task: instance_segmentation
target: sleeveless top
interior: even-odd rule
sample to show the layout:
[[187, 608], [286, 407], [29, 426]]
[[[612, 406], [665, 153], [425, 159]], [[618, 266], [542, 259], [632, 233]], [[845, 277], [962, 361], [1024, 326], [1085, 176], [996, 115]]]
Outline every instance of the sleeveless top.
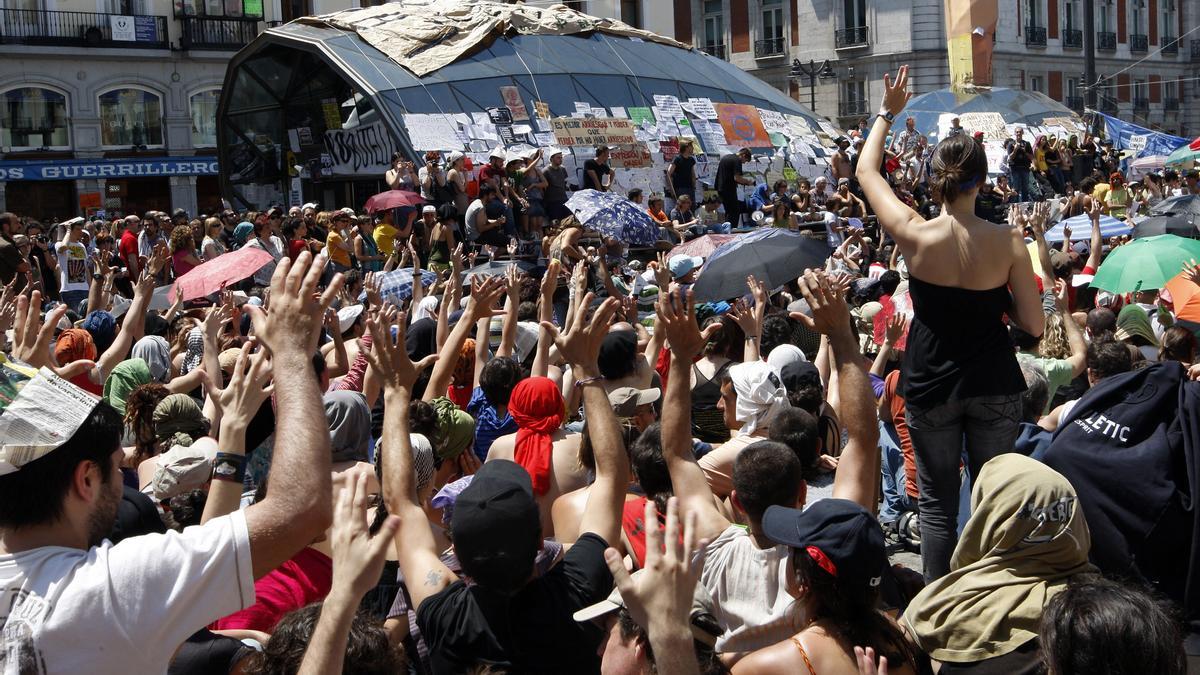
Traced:
[[[366, 236], [360, 235], [363, 245], [363, 251], [365, 255], [371, 256], [375, 256], [379, 254], [378, 246], [373, 236]], [[364, 272], [378, 272], [382, 270], [383, 266], [383, 261], [373, 260], [371, 261], [359, 261]]]
[[952, 399], [1021, 393], [1026, 387], [1003, 317], [1013, 302], [1006, 285], [983, 291], [935, 285], [909, 275], [909, 291], [915, 314], [910, 324], [901, 382], [903, 394], [909, 404], [927, 408], [943, 404]]

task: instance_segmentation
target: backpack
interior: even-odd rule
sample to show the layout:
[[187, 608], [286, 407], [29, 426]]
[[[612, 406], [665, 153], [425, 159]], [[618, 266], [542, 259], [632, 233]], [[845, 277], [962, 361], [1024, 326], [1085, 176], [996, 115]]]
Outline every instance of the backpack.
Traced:
[[1075, 488], [1091, 533], [1090, 559], [1106, 576], [1131, 579], [1151, 585], [1183, 607], [1185, 618], [1200, 626], [1200, 557], [1195, 504], [1200, 492], [1200, 383], [1188, 381], [1179, 362], [1167, 361], [1104, 379], [1083, 396], [1061, 423], [1045, 455], [1043, 462], [1065, 476]]

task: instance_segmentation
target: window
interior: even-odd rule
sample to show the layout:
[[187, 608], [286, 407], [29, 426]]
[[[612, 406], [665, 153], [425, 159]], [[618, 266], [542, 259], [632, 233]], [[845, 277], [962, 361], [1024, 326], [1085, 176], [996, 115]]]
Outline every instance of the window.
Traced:
[[1042, 6], [1041, 0], [1029, 0], [1025, 3], [1026, 17], [1026, 26], [1044, 26]]
[[703, 34], [704, 51], [720, 58], [724, 58], [725, 33], [724, 24], [723, 0], [703, 0]]
[[641, 0], [621, 0], [620, 6], [621, 20], [625, 23], [636, 28], [643, 28], [641, 7], [642, 3]]
[[191, 96], [189, 102], [191, 121], [191, 138], [193, 147], [215, 147], [217, 143], [216, 122], [217, 107], [220, 91], [216, 89], [201, 91]]
[[1066, 78], [1066, 94], [1069, 99], [1073, 99], [1079, 97], [1079, 80], [1072, 78]]
[[1115, 20], [1115, 10], [1112, 4], [1112, 0], [1100, 0], [1096, 3], [1098, 10], [1098, 20], [1096, 28], [1098, 32], [1106, 33], [1110, 33], [1114, 32]]
[[845, 28], [854, 28], [866, 26], [866, 4], [865, 0], [843, 0], [843, 24]]
[[839, 117], [849, 117], [866, 115], [868, 110], [866, 81], [861, 79], [849, 79], [841, 82], [840, 88]]
[[68, 149], [70, 144], [66, 99], [65, 95], [50, 90], [34, 87], [11, 89], [0, 96], [0, 146], [12, 149]]
[[762, 0], [762, 31], [761, 38], [767, 40], [782, 40], [784, 33], [784, 19], [783, 0]]
[[1146, 6], [1145, 0], [1132, 0], [1131, 5], [1131, 14], [1130, 19], [1132, 35], [1146, 35], [1146, 20], [1145, 16]]
[[1160, 44], [1165, 44], [1175, 38], [1178, 24], [1176, 10], [1176, 0], [1160, 0], [1159, 9], [1161, 19]]
[[1032, 75], [1028, 77], [1028, 86], [1025, 88], [1030, 91], [1034, 91], [1044, 93], [1044, 81], [1042, 76], [1038, 75]]
[[[200, 16], [234, 18], [246, 18], [261, 19], [263, 15], [263, 0], [173, 0], [175, 16]], [[284, 0], [283, 7], [288, 7], [288, 1]]]
[[1080, 17], [1080, 9], [1078, 0], [1064, 0], [1063, 22], [1065, 30], [1077, 30], [1082, 28], [1083, 22]]
[[162, 101], [159, 95], [146, 90], [133, 88], [125, 88], [108, 91], [99, 96], [102, 146], [161, 146], [163, 142], [162, 117]]

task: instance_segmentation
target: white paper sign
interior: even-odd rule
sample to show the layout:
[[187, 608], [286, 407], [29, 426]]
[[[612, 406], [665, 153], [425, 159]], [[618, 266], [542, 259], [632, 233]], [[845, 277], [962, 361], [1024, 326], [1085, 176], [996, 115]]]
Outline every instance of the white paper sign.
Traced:
[[1127, 149], [1134, 152], [1140, 152], [1145, 148], [1148, 141], [1148, 135], [1144, 134], [1140, 134], [1136, 135], [1131, 135], [1127, 143]]
[[715, 109], [712, 102], [709, 98], [702, 97], [698, 98], [688, 98], [688, 105], [695, 116], [708, 120], [715, 120], [717, 117]]
[[136, 41], [136, 31], [135, 20], [133, 16], [119, 15], [112, 15], [109, 17], [110, 23], [111, 39], [114, 41]]
[[419, 151], [436, 150], [445, 151], [462, 149], [462, 144], [458, 131], [458, 126], [452, 117], [440, 114], [404, 114], [403, 119], [413, 149]]

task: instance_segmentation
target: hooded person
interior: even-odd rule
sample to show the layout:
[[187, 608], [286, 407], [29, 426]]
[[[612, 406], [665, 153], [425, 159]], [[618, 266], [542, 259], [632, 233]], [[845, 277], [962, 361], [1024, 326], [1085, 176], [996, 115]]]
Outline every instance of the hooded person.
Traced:
[[[73, 361], [84, 360], [94, 361], [98, 356], [92, 334], [81, 328], [69, 328], [61, 333], [56, 341], [54, 353], [55, 359], [60, 366], [65, 366]], [[99, 395], [102, 391], [102, 385], [91, 381], [88, 373], [82, 373], [69, 380], [74, 384], [91, 393]]]
[[116, 336], [116, 320], [112, 314], [103, 310], [95, 310], [88, 314], [80, 326], [91, 334], [98, 354], [103, 354], [113, 342]]
[[118, 364], [109, 375], [105, 381], [103, 389], [103, 399], [123, 416], [126, 412], [126, 400], [131, 392], [138, 387], [150, 383], [152, 379], [148, 365], [141, 358], [132, 358]]
[[146, 362], [150, 370], [153, 381], [165, 384], [171, 379], [171, 361], [169, 344], [165, 338], [155, 335], [147, 335], [136, 342], [132, 350], [132, 357], [141, 359]]
[[1135, 304], [1130, 304], [1122, 308], [1118, 314], [1115, 335], [1117, 339], [1136, 346], [1147, 360], [1154, 361], [1158, 359], [1158, 350], [1159, 342], [1155, 335], [1147, 312]]
[[920, 647], [934, 659], [945, 663], [968, 664], [1008, 656], [1003, 664], [994, 660], [996, 672], [1020, 672], [1039, 658], [1037, 639], [1040, 619], [1047, 602], [1077, 576], [1098, 573], [1088, 560], [1092, 538], [1074, 488], [1063, 476], [1042, 463], [1016, 453], [1004, 453], [986, 462], [972, 490], [972, 512], [952, 556], [949, 574], [929, 583], [911, 602], [901, 620]]
[[176, 393], [168, 396], [157, 404], [153, 413], [155, 435], [165, 448], [177, 446], [189, 447], [198, 439], [204, 437], [209, 432], [210, 423], [195, 400], [186, 394]]
[[743, 424], [739, 431], [739, 435], [752, 435], [756, 430], [766, 430], [779, 411], [789, 406], [787, 393], [777, 372], [770, 364], [760, 361], [737, 364], [728, 370], [734, 390], [737, 396], [736, 419]]
[[186, 349], [183, 362], [180, 369], [180, 375], [185, 375], [200, 366], [203, 360], [204, 348], [204, 343], [203, 330], [197, 327], [190, 330], [186, 339]]
[[551, 379], [544, 377], [529, 377], [519, 382], [513, 390], [507, 409], [518, 427], [515, 441], [514, 460], [530, 474], [534, 494], [539, 497], [546, 494], [550, 488], [551, 482], [553, 447], [553, 435], [562, 425], [565, 415], [565, 404], [558, 387]]
[[357, 461], [367, 462], [371, 438], [371, 413], [363, 395], [357, 391], [341, 390], [326, 393], [323, 399], [329, 430], [333, 463]]
[[253, 224], [247, 221], [242, 221], [234, 228], [232, 237], [234, 245], [239, 248], [245, 244], [253, 233], [254, 229]]
[[454, 460], [465, 450], [471, 446], [474, 440], [475, 420], [468, 413], [457, 407], [448, 397], [443, 396], [433, 399], [430, 403], [434, 408], [438, 421], [438, 430], [435, 439], [430, 439], [433, 443], [436, 456], [439, 461]]

